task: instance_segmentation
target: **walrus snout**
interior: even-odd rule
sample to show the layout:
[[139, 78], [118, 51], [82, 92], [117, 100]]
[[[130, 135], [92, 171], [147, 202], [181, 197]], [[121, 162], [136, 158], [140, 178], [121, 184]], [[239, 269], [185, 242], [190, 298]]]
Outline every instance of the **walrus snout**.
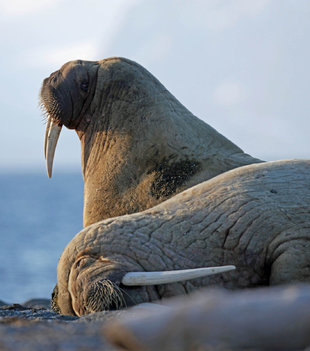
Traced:
[[70, 83], [68, 78], [64, 78], [60, 69], [59, 71], [54, 72], [47, 78], [43, 82], [40, 94], [40, 100], [43, 111], [46, 113], [48, 119], [51, 119], [55, 123], [67, 126], [70, 122], [73, 116], [70, 89], [71, 91]]
[[118, 310], [123, 308], [127, 306], [123, 293], [119, 286], [115, 283], [108, 279], [104, 279], [92, 283], [87, 290], [86, 295], [85, 304], [81, 305], [77, 304], [73, 307], [77, 315], [82, 315], [91, 313], [95, 312], [111, 310]]
[[[108, 279], [102, 279], [94, 282], [89, 285], [86, 285], [85, 298], [84, 303], [80, 303], [80, 299], [73, 296], [71, 298], [72, 309], [74, 313], [79, 316], [95, 312], [113, 310], [117, 310], [134, 305], [135, 302], [128, 292], [124, 291], [119, 284]], [[62, 312], [58, 302], [58, 288], [57, 283], [52, 292], [51, 307], [54, 312], [61, 314]]]
[[128, 307], [143, 302], [149, 302], [149, 297], [145, 287], [127, 287], [122, 284], [122, 279], [130, 269], [138, 269], [135, 265], [123, 263], [117, 258], [109, 258], [91, 249], [85, 249], [78, 254], [71, 266], [67, 284], [67, 290], [65, 293], [54, 290], [54, 304], [55, 308], [65, 314], [74, 314], [78, 316], [100, 311], [112, 310], [116, 310]]

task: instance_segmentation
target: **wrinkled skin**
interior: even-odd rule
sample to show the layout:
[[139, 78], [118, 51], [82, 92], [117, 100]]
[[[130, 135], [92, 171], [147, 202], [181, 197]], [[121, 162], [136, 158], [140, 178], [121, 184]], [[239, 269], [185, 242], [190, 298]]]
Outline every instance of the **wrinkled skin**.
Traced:
[[[270, 162], [246, 166], [227, 172], [191, 188], [156, 206], [143, 212], [105, 220], [90, 226], [79, 233], [66, 247], [59, 261], [58, 268], [58, 293], [53, 302], [63, 314], [74, 314], [81, 315], [105, 309], [116, 308], [186, 293], [203, 286], [219, 285], [231, 289], [295, 282], [310, 282], [310, 160], [294, 161]], [[237, 267], [236, 271], [210, 277], [192, 280], [187, 282], [145, 287], [126, 287], [121, 284], [121, 279], [124, 274], [131, 271], [159, 271], [210, 266], [217, 266], [231, 264]]]
[[208, 125], [193, 115], [173, 96], [165, 88], [162, 84], [140, 65], [123, 58], [111, 58], [95, 62], [85, 61], [73, 61], [67, 63], [43, 82], [41, 93], [41, 102], [49, 120], [53, 125], [64, 126], [76, 130], [81, 142], [82, 160], [82, 168], [84, 180], [84, 227], [103, 219], [145, 210], [192, 186], [233, 168], [261, 161], [246, 154], [239, 148]]

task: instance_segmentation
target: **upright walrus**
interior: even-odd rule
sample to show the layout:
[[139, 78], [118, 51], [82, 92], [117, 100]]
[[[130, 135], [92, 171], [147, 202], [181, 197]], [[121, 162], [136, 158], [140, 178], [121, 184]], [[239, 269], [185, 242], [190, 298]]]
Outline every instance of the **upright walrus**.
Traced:
[[45, 138], [45, 155], [47, 162], [48, 176], [52, 175], [53, 158], [59, 134], [63, 125], [71, 129], [75, 129], [81, 141], [83, 175], [85, 184], [84, 193], [84, 227], [103, 219], [145, 210], [190, 187], [233, 168], [261, 161], [250, 156], [211, 127], [196, 117], [183, 106], [157, 79], [141, 66], [134, 62], [124, 58], [109, 58], [99, 61], [72, 61], [65, 64], [57, 71], [44, 80], [41, 92], [41, 103], [48, 116]]

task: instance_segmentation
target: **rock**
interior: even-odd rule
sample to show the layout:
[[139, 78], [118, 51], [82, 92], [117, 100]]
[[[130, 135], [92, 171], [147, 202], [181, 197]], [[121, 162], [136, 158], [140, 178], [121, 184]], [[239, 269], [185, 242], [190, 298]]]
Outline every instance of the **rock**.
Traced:
[[36, 320], [34, 321], [44, 320], [53, 321], [51, 320], [67, 321], [71, 321], [76, 319], [79, 317], [72, 316], [68, 316], [60, 315], [44, 308], [32, 308], [24, 306], [17, 304], [10, 305], [5, 305], [0, 307], [0, 323], [4, 324], [19, 320], [23, 321], [28, 320]]
[[3, 351], [45, 351], [66, 350], [70, 351], [89, 350], [96, 351], [102, 350], [111, 351], [116, 349], [110, 345], [103, 339], [101, 331], [102, 327], [102, 323], [82, 323], [51, 321], [40, 321], [36, 322], [27, 320], [16, 320], [8, 324], [0, 324], [0, 349]]
[[101, 332], [104, 316], [109, 312], [102, 313], [102, 317], [91, 315], [84, 319], [77, 317], [60, 315], [44, 308], [31, 308], [15, 304], [0, 307], [0, 351], [41, 351], [68, 350], [72, 351], [85, 350], [115, 350], [113, 347], [108, 345], [104, 339]]
[[[116, 318], [122, 319], [124, 315], [135, 315], [135, 309], [128, 311], [105, 311], [92, 314], [81, 317], [60, 315], [50, 310], [43, 308], [32, 308], [16, 304], [4, 305], [0, 307], [0, 351], [38, 351], [71, 350], [69, 351], [90, 350], [95, 351], [99, 350], [112, 351], [117, 349], [107, 343], [102, 333], [102, 329], [103, 325]], [[36, 301], [33, 305], [37, 305]]]
[[28, 300], [22, 304], [23, 306], [31, 308], [37, 308], [37, 309], [41, 308], [50, 309], [51, 307], [51, 300], [49, 299], [39, 298], [35, 298], [37, 299], [32, 299]]

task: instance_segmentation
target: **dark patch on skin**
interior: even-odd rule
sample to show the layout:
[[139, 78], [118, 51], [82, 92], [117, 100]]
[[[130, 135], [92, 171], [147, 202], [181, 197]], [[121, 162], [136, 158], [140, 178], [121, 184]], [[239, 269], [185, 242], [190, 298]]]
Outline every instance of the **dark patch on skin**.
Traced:
[[155, 178], [153, 183], [151, 187], [151, 195], [157, 199], [170, 196], [181, 186], [195, 174], [201, 170], [201, 164], [196, 160], [189, 160], [187, 159], [172, 163], [169, 163], [165, 160], [149, 172], [147, 173], [151, 173], [155, 172]]
[[58, 288], [57, 284], [56, 284], [53, 290], [52, 295], [51, 303], [51, 307], [53, 311], [59, 314], [61, 314], [60, 308], [59, 307], [57, 303], [58, 292]]

